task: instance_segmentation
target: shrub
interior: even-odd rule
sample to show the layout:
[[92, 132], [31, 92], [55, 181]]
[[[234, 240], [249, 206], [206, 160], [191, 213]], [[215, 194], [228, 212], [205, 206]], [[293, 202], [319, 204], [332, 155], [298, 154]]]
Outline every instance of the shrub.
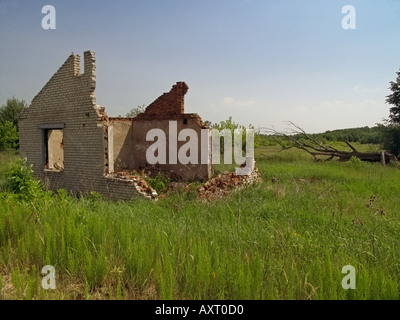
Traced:
[[170, 182], [168, 178], [160, 174], [159, 174], [154, 178], [146, 178], [146, 182], [147, 182], [149, 186], [156, 190], [157, 193], [159, 194], [164, 193], [166, 189], [169, 182]]
[[361, 166], [362, 162], [361, 159], [360, 159], [356, 157], [352, 156], [348, 162], [351, 166], [356, 167], [357, 167]]
[[18, 159], [12, 166], [8, 176], [8, 184], [10, 191], [16, 194], [20, 195], [21, 198], [30, 201], [42, 196], [45, 195], [44, 187], [43, 184], [32, 176], [33, 172], [32, 165], [26, 165], [26, 159]]

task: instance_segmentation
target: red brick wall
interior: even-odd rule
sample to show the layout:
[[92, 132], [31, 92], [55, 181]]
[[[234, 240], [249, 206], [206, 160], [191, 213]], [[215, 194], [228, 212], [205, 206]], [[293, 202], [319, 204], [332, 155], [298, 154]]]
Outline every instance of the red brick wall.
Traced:
[[164, 119], [168, 116], [178, 115], [184, 113], [184, 96], [189, 89], [185, 82], [177, 82], [168, 93], [165, 93], [159, 97], [152, 103], [146, 108], [145, 113], [139, 115], [139, 118], [154, 119]]

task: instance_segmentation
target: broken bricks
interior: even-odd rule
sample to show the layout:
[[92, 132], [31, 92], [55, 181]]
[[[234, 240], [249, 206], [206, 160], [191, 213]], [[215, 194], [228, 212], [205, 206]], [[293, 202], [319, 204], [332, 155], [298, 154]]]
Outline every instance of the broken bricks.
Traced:
[[222, 174], [217, 175], [217, 176], [198, 187], [198, 194], [199, 198], [210, 200], [216, 198], [229, 194], [230, 191], [234, 191], [262, 178], [259, 173], [257, 168], [253, 168], [255, 169], [248, 175], [238, 175], [233, 172], [225, 172]]
[[153, 199], [157, 200], [158, 196], [158, 195], [155, 189], [154, 189], [148, 185], [144, 178], [146, 176], [142, 175], [144, 176], [133, 175], [128, 172], [122, 171], [123, 172], [118, 172], [114, 174], [115, 178], [120, 179], [129, 180], [127, 181], [132, 181], [135, 188], [140, 195], [147, 199]]

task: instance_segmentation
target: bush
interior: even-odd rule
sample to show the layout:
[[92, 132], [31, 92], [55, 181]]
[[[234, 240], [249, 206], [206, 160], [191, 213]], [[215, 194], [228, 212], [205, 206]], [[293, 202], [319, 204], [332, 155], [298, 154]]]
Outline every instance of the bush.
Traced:
[[19, 159], [12, 166], [7, 178], [9, 188], [11, 192], [20, 196], [23, 200], [31, 201], [35, 199], [43, 197], [47, 193], [45, 193], [43, 184], [38, 180], [33, 177], [33, 172], [32, 165], [26, 165], [26, 159], [23, 160]]
[[358, 167], [362, 165], [362, 160], [356, 157], [352, 156], [348, 162], [349, 164], [350, 165], [354, 167]]
[[146, 182], [147, 182], [149, 186], [156, 190], [157, 193], [159, 194], [164, 193], [166, 189], [169, 182], [170, 182], [168, 178], [160, 174], [159, 174], [154, 178], [146, 178]]

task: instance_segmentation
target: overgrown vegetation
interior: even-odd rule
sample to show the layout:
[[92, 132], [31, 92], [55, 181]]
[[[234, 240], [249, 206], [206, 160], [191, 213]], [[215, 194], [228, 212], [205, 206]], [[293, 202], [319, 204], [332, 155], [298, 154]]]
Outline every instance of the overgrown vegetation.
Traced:
[[[256, 148], [257, 165], [264, 181], [237, 192], [229, 198], [207, 203], [188, 196], [185, 190], [173, 193], [156, 202], [138, 198], [128, 202], [115, 202], [104, 200], [97, 194], [77, 199], [62, 190], [52, 195], [32, 183], [29, 168], [22, 168], [22, 162], [11, 166], [16, 156], [8, 155], [0, 158], [0, 173], [13, 169], [6, 180], [19, 182], [2, 187], [0, 198], [0, 299], [269, 299], [399, 299], [400, 269], [400, 253], [399, 246], [400, 230], [398, 201], [400, 172], [397, 167], [353, 161], [345, 162], [313, 162], [310, 156], [301, 151], [293, 149], [277, 153], [279, 146]], [[56, 270], [56, 290], [41, 289], [41, 267], [52, 264]], [[356, 268], [356, 289], [344, 290], [341, 285], [342, 267], [350, 264]]]
[[7, 178], [6, 186], [8, 186], [10, 191], [17, 196], [19, 200], [24, 200], [28, 202], [42, 200], [45, 196], [49, 197], [51, 193], [47, 193], [44, 189], [44, 185], [38, 180], [33, 177], [33, 172], [32, 165], [26, 165], [26, 159], [18, 159], [10, 168]]
[[169, 178], [163, 175], [159, 174], [157, 174], [154, 178], [148, 177], [145, 179], [149, 186], [156, 190], [157, 194], [161, 194], [165, 192], [169, 182], [170, 182]]

